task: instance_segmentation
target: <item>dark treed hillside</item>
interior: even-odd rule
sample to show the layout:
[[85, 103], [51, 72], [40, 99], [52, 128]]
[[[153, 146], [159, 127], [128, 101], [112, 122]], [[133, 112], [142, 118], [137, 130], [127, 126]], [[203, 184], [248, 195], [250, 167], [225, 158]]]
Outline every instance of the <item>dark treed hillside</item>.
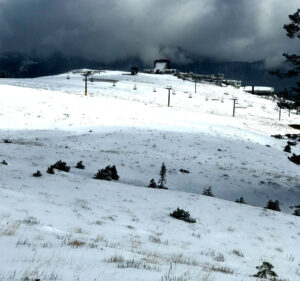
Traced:
[[[59, 54], [55, 54], [46, 58], [38, 58], [30, 57], [19, 54], [2, 54], [0, 57], [0, 73], [1, 77], [29, 78], [49, 75], [53, 75], [66, 72], [72, 69], [81, 68], [85, 67], [89, 68], [119, 70], [129, 70], [133, 65], [138, 66], [140, 70], [147, 68], [152, 67], [152, 64], [145, 65], [139, 58], [132, 58], [107, 64], [90, 59], [86, 59], [78, 57], [67, 57]], [[184, 64], [182, 63], [173, 63], [171, 68], [176, 68], [182, 71], [189, 71], [201, 74], [212, 74], [223, 73], [227, 79], [243, 80], [243, 85], [254, 85], [269, 86], [274, 87], [277, 91], [289, 86], [290, 81], [280, 80], [276, 77], [270, 75], [268, 70], [264, 68], [263, 62], [255, 62], [251, 63], [247, 62], [221, 62], [213, 59], [201, 58], [193, 58], [191, 63]]]

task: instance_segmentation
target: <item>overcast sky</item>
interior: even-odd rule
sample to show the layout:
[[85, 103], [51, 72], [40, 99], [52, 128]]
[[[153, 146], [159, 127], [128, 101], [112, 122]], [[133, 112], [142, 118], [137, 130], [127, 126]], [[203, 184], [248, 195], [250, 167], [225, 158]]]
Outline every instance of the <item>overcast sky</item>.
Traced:
[[299, 43], [286, 37], [282, 25], [289, 22], [288, 15], [295, 12], [300, 6], [300, 0], [0, 0], [0, 52], [15, 51], [35, 55], [48, 55], [55, 51], [63, 52], [68, 55], [76, 55], [109, 62], [130, 57], [139, 57], [146, 62], [166, 55], [174, 60], [185, 62], [186, 58], [175, 51], [177, 47], [193, 53], [220, 59], [249, 61], [264, 60], [268, 66], [276, 64], [281, 60], [282, 51], [294, 51], [300, 49]]

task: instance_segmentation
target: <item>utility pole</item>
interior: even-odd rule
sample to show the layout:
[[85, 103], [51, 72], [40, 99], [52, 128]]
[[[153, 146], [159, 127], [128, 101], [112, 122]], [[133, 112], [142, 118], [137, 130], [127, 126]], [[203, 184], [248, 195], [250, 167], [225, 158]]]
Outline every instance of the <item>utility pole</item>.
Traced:
[[281, 119], [281, 107], [279, 107], [279, 122]]
[[233, 98], [233, 115], [231, 116], [235, 117], [235, 111], [237, 98]]
[[85, 80], [85, 96], [87, 96], [87, 78], [88, 74], [86, 74], [88, 73], [84, 74]]
[[172, 87], [170, 86], [169, 86], [165, 89], [168, 89], [168, 107], [170, 107], [170, 95]]
[[195, 77], [195, 94], [197, 91], [197, 79]]

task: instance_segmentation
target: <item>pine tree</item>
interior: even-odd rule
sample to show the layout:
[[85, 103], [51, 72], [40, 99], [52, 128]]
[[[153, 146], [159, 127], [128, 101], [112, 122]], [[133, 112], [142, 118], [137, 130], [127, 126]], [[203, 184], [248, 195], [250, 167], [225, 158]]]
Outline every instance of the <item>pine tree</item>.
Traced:
[[165, 165], [164, 162], [163, 162], [161, 166], [160, 173], [159, 172], [160, 178], [158, 182], [158, 186], [159, 188], [163, 188], [163, 189], [167, 187], [165, 187], [166, 181], [166, 172], [167, 170]]
[[260, 271], [254, 275], [253, 275], [254, 277], [263, 278], [270, 278], [272, 280], [276, 280], [275, 277], [277, 277], [277, 274], [272, 270], [274, 266], [268, 262], [264, 261], [261, 266], [257, 266], [256, 268]]
[[85, 167], [82, 162], [83, 161], [79, 161], [76, 165], [76, 168], [79, 169], [85, 169]]
[[213, 195], [211, 187], [207, 187], [209, 188], [204, 189], [202, 193], [202, 195], [213, 197], [214, 197], [214, 193]]
[[148, 186], [150, 188], [157, 188], [157, 185], [154, 179], [152, 178]]
[[[270, 73], [277, 75], [280, 78], [296, 78], [300, 76], [300, 52], [299, 50], [299, 54], [291, 54], [283, 53], [284, 58], [285, 56], [286, 61], [290, 66], [289, 70], [285, 72], [281, 72], [278, 70]], [[300, 39], [300, 9], [298, 9], [294, 14], [290, 15], [289, 14], [290, 23], [283, 26], [286, 32], [286, 34], [289, 38], [294, 39]], [[286, 89], [283, 91], [278, 94], [285, 97], [287, 97], [291, 94], [300, 94], [300, 83], [299, 79], [296, 83], [296, 86], [292, 87], [288, 90]]]
[[114, 164], [111, 168], [111, 176], [112, 180], [114, 180], [118, 181], [119, 180], [119, 176], [117, 172], [116, 166]]
[[38, 169], [34, 174], [33, 172], [33, 176], [36, 177], [41, 177], [42, 175], [40, 171]]
[[279, 201], [277, 200], [275, 201], [269, 200], [265, 208], [271, 210], [277, 211], [281, 211], [279, 205]]
[[236, 203], [246, 204], [246, 203], [243, 197], [238, 198], [240, 199], [235, 200]]
[[49, 166], [51, 167], [48, 167], [47, 172], [49, 174], [55, 174], [53, 166]]

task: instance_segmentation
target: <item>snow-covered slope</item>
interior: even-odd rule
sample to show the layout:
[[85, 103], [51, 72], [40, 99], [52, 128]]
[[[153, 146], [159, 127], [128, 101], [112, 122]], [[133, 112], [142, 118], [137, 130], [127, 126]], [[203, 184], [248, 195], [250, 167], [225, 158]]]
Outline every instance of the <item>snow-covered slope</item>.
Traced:
[[[295, 210], [289, 207], [300, 204], [299, 167], [286, 158], [291, 155], [282, 151], [287, 141], [270, 138], [271, 134], [298, 133], [287, 124], [300, 122], [300, 118], [292, 113], [291, 118], [284, 112], [280, 122], [274, 101], [254, 96], [230, 87], [223, 88], [207, 84], [198, 84], [196, 95], [193, 83], [170, 76], [140, 74], [135, 76], [109, 71], [99, 77], [119, 80], [115, 87], [111, 83], [89, 82], [88, 96], [84, 96], [84, 82], [79, 74], [71, 74], [69, 80], [63, 75], [30, 79], [0, 79], [0, 161], [5, 160], [9, 165], [0, 165], [0, 246], [7, 254], [0, 257], [0, 281], [10, 276], [19, 280], [22, 276], [39, 277], [45, 280], [117, 280], [124, 280], [124, 273], [131, 280], [254, 280], [255, 267], [261, 264], [263, 260], [271, 261], [280, 277], [293, 281], [300, 278], [299, 259], [299, 218], [288, 214]], [[111, 164], [116, 165], [120, 178], [119, 183], [105, 182], [92, 179], [97, 170]], [[167, 191], [146, 189], [151, 177], [157, 180], [162, 161], [167, 165]], [[177, 207], [187, 209], [198, 222], [191, 225], [172, 219], [168, 214]], [[46, 174], [47, 167], [61, 159], [71, 165], [70, 173], [59, 172], [54, 175]], [[210, 185], [216, 197], [233, 201], [242, 196], [250, 204], [258, 208], [198, 195]], [[276, 213], [262, 209], [269, 199], [280, 201], [280, 206], [285, 213]], [[237, 117], [232, 117], [232, 97], [238, 97]], [[167, 107], [167, 86], [172, 86], [175, 92], [171, 94], [171, 107]], [[84, 171], [73, 167], [81, 159], [86, 167]], [[31, 176], [38, 169], [44, 174], [39, 179]], [[300, 149], [296, 145], [291, 150], [298, 155]], [[179, 169], [187, 169], [190, 173], [181, 173]], [[78, 241], [84, 244], [73, 247]]]

